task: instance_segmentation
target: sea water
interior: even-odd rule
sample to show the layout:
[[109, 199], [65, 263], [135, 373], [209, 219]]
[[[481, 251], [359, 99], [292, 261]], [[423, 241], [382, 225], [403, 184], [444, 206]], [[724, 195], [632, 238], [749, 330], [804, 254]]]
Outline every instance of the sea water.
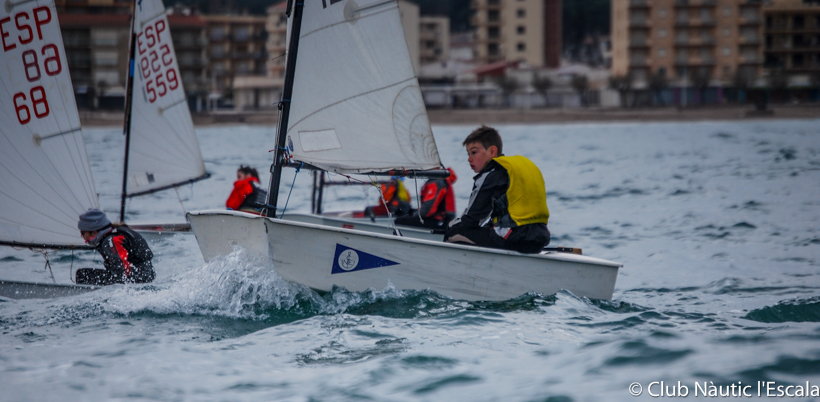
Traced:
[[[75, 400], [478, 401], [622, 401], [672, 398], [820, 400], [820, 120], [681, 123], [643, 123], [500, 126], [505, 154], [529, 156], [542, 170], [548, 193], [552, 245], [582, 247], [584, 254], [622, 263], [612, 301], [588, 300], [563, 291], [553, 295], [527, 294], [503, 302], [471, 302], [450, 299], [425, 289], [399, 291], [389, 285], [356, 294], [340, 288], [323, 295], [279, 278], [271, 261], [250, 259], [242, 250], [205, 264], [192, 234], [151, 238], [158, 278], [153, 284], [109, 287], [85, 295], [51, 300], [0, 301], [0, 401]], [[214, 176], [207, 181], [130, 200], [127, 205], [128, 222], [184, 222], [184, 210], [223, 208], [240, 163], [259, 168], [263, 183], [268, 182], [274, 131], [272, 127], [222, 126], [197, 129], [206, 168]], [[0, 279], [69, 283], [72, 270], [100, 264], [100, 258], [89, 252], [51, 251], [49, 270], [41, 253], [1, 248]], [[85, 129], [85, 137], [101, 205], [113, 220], [118, 213], [122, 171], [123, 138], [119, 129]], [[474, 126], [441, 126], [433, 128], [443, 163], [456, 169], [459, 209], [465, 208], [473, 180], [461, 142]], [[280, 205], [295, 213], [310, 211], [311, 172], [288, 170], [283, 178]], [[379, 200], [372, 186], [331, 187], [325, 194], [325, 210], [360, 209]], [[424, 183], [404, 181], [413, 192]]]

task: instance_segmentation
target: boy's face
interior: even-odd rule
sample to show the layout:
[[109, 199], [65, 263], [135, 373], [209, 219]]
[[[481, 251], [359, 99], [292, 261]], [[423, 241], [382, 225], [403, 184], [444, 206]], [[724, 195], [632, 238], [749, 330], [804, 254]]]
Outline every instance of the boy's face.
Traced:
[[480, 172], [486, 165], [489, 161], [498, 156], [497, 153], [497, 147], [493, 145], [488, 148], [484, 148], [483, 144], [479, 142], [473, 142], [466, 145], [466, 149], [468, 154], [468, 161], [472, 170], [476, 173]]

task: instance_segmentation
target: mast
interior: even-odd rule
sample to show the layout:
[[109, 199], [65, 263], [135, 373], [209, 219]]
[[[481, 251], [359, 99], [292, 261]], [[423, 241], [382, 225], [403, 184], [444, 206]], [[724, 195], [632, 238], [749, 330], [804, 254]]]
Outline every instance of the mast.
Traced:
[[135, 63], [135, 49], [136, 35], [134, 29], [136, 14], [136, 9], [137, 5], [135, 0], [135, 7], [132, 14], [131, 37], [129, 52], [128, 74], [126, 90], [125, 113], [124, 122], [125, 148], [122, 188], [119, 222], [124, 222], [125, 205], [127, 196], [127, 183], [131, 127], [132, 98]]
[[288, 121], [294, 82], [294, 75], [299, 42], [304, 1], [298, 0], [294, 5], [294, 0], [288, 0], [287, 11], [288, 17], [293, 12], [293, 18], [291, 28], [291, 35], [287, 54], [284, 85], [282, 98], [280, 104], [281, 113], [277, 130], [277, 140], [270, 184], [266, 203], [265, 216], [276, 217], [276, 213], [282, 169], [284, 164], [284, 148], [286, 144]]

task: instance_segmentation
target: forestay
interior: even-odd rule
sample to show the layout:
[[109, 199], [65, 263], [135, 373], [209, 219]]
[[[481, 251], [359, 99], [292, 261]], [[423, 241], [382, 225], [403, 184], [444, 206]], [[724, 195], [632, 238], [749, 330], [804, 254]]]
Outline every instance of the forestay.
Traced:
[[197, 179], [206, 175], [205, 169], [188, 106], [164, 5], [161, 0], [142, 0], [137, 2], [132, 30], [136, 36], [135, 66], [131, 112], [131, 129], [126, 193], [130, 196], [144, 193]]
[[67, 247], [84, 244], [77, 227], [78, 215], [90, 208], [98, 208], [98, 201], [88, 161], [57, 15], [53, 0], [7, 1], [0, 9], [0, 28], [2, 43], [0, 51], [0, 156], [0, 243], [34, 246]]
[[326, 170], [347, 173], [362, 173], [394, 169], [421, 170], [439, 168], [441, 163], [417, 80], [412, 67], [396, 0], [359, 0], [335, 1], [305, 1], [295, 73], [286, 145], [296, 161], [304, 162]]

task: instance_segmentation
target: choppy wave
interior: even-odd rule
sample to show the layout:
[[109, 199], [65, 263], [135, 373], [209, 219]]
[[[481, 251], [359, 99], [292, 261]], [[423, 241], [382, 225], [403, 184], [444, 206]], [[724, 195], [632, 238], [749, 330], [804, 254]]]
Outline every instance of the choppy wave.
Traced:
[[820, 322], [820, 298], [811, 298], [786, 301], [781, 302], [775, 305], [753, 310], [746, 314], [743, 318], [759, 322], [768, 323], [801, 322]]

